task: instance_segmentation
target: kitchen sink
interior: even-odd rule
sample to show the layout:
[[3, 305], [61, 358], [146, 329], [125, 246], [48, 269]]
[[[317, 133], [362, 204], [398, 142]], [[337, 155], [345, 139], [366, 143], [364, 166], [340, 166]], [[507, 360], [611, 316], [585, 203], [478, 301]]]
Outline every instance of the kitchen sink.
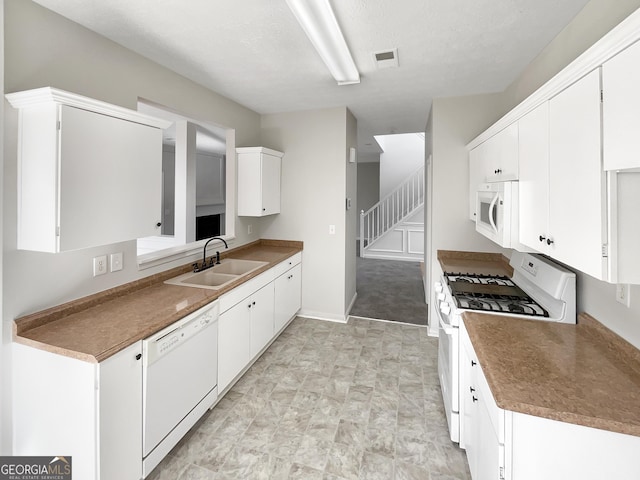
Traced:
[[218, 264], [206, 270], [199, 272], [192, 272], [186, 273], [165, 281], [166, 284], [212, 289], [219, 289], [269, 263], [267, 262], [237, 259], [227, 259]]
[[219, 264], [212, 267], [206, 271], [213, 271], [221, 274], [242, 275], [253, 271], [267, 264], [268, 262], [257, 261], [237, 259], [226, 259]]

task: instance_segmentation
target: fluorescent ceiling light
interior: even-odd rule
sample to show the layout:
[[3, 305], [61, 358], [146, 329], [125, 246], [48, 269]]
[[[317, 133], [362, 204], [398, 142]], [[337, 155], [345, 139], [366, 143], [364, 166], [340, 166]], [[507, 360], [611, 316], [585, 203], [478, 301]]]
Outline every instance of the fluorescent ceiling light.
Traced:
[[286, 0], [286, 2], [331, 73], [339, 85], [343, 85], [360, 83], [360, 76], [340, 29], [333, 11], [328, 0]]

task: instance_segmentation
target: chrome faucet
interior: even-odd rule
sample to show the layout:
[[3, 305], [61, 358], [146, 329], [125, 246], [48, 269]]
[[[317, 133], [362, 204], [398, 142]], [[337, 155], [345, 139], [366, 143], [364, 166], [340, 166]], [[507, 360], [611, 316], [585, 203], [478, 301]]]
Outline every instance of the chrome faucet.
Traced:
[[[213, 266], [214, 262], [213, 257], [210, 262], [208, 266], [206, 263], [206, 254], [207, 248], [210, 242], [214, 240], [219, 240], [223, 242], [227, 250], [228, 248], [228, 244], [223, 238], [219, 237], [211, 237], [205, 244], [203, 250], [203, 260], [201, 265], [199, 267], [197, 262], [193, 264], [194, 272], [202, 271]], [[220, 255], [218, 251], [216, 253], [216, 259], [215, 264], [220, 264]]]

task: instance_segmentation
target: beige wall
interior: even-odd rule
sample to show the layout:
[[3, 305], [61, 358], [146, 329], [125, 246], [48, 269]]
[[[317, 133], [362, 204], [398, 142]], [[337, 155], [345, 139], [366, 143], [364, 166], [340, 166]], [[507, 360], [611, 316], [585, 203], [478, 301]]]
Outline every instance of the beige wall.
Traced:
[[[346, 285], [348, 268], [353, 268], [346, 260], [347, 253], [346, 240], [349, 235], [345, 211], [345, 193], [347, 189], [347, 171], [345, 167], [350, 143], [353, 139], [353, 118], [345, 107], [319, 110], [266, 115], [262, 117], [262, 142], [265, 146], [285, 152], [282, 168], [282, 205], [280, 214], [266, 220], [262, 234], [265, 238], [284, 238], [304, 241], [303, 268], [302, 315], [343, 321], [346, 309], [345, 294], [351, 287]], [[329, 235], [329, 225], [335, 225], [336, 233]]]

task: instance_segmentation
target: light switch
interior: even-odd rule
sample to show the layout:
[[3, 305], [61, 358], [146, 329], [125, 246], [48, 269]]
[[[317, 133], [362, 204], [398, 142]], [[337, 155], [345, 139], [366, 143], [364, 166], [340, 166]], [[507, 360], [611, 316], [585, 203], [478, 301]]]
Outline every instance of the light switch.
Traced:
[[116, 253], [112, 253], [110, 256], [110, 271], [112, 272], [119, 271], [123, 269], [123, 254], [122, 252], [118, 252]]

